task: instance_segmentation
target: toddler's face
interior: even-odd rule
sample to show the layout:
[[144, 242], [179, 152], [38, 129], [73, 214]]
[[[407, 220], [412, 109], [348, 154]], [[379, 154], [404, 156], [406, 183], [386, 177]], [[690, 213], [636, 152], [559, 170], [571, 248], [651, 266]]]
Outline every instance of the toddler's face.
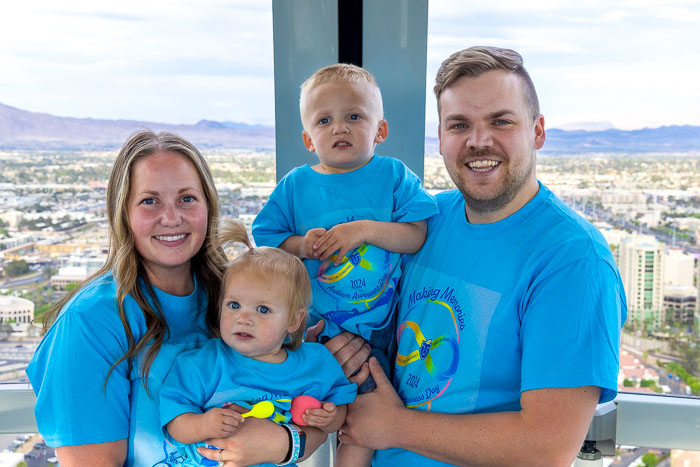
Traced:
[[298, 326], [290, 325], [289, 318], [292, 312], [289, 308], [281, 287], [267, 278], [243, 270], [232, 272], [227, 279], [220, 317], [220, 329], [222, 337], [226, 344], [245, 356], [270, 363], [282, 363], [286, 358], [286, 351], [281, 348], [288, 333], [295, 331]]
[[378, 106], [374, 102], [375, 96], [369, 83], [330, 82], [320, 85], [308, 93], [304, 135], [303, 136], [305, 145], [309, 151], [317, 153], [324, 173], [342, 173], [352, 171], [365, 165], [372, 158], [376, 143], [383, 142], [388, 133], [386, 121], [380, 118]]

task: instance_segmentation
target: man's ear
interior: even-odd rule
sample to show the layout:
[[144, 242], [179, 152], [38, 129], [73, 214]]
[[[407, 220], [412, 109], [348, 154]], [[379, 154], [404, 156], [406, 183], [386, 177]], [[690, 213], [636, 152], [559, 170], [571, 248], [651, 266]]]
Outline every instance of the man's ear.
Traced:
[[544, 117], [540, 114], [537, 118], [535, 122], [534, 131], [534, 147], [537, 151], [543, 146], [546, 138], [546, 135], [544, 123]]
[[386, 139], [388, 135], [388, 122], [385, 120], [381, 120], [379, 123], [379, 127], [376, 135], [374, 141], [376, 143], [380, 143], [386, 140]]
[[317, 151], [316, 150], [313, 142], [310, 135], [304, 130], [302, 133], [302, 137], [304, 144], [308, 151], [313, 153]]

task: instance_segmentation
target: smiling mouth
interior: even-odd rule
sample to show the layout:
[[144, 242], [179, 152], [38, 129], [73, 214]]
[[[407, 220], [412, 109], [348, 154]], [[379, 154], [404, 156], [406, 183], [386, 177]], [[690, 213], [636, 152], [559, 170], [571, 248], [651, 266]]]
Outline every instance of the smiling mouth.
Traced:
[[490, 160], [476, 160], [466, 164], [470, 169], [476, 172], [487, 172], [492, 170], [499, 165], [500, 165], [500, 161]]
[[157, 235], [153, 237], [159, 241], [172, 242], [184, 239], [187, 235], [185, 234], [181, 234], [177, 235]]
[[333, 148], [340, 147], [350, 147], [352, 146], [349, 142], [345, 141], [339, 141], [334, 143]]
[[246, 339], [251, 339], [255, 336], [253, 336], [247, 333], [241, 332], [238, 332], [234, 333], [234, 335], [239, 338]]

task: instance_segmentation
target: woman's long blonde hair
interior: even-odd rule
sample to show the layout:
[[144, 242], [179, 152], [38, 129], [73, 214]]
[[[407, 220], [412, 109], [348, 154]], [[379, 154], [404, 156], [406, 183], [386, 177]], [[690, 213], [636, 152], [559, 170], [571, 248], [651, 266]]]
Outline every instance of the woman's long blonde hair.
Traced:
[[[133, 166], [136, 162], [157, 153], [175, 153], [185, 157], [192, 162], [196, 169], [206, 198], [208, 216], [206, 236], [203, 245], [191, 260], [191, 267], [199, 287], [206, 288], [209, 300], [205, 322], [212, 336], [218, 331], [218, 310], [217, 303], [226, 262], [225, 254], [216, 241], [219, 216], [218, 196], [209, 167], [201, 153], [185, 139], [167, 132], [140, 131], [129, 138], [119, 152], [113, 166], [107, 188], [107, 215], [109, 227], [109, 250], [106, 262], [98, 271], [60, 299], [43, 317], [43, 328], [45, 333], [56, 320], [62, 308], [88, 283], [110, 271], [113, 275], [117, 286], [116, 302], [129, 345], [127, 352], [111, 367], [105, 382], [116, 366], [126, 359], [131, 373], [134, 358], [152, 341], [152, 345], [147, 350], [141, 368], [145, 387], [150, 367], [169, 332], [168, 324], [163, 317], [161, 309], [134, 245], [134, 237], [129, 223], [127, 202], [131, 186]], [[146, 332], [137, 342], [125, 314], [124, 301], [128, 293], [142, 310], [147, 326]], [[138, 284], [141, 278], [146, 285], [145, 289]], [[155, 309], [149, 304], [148, 295], [155, 305]]]

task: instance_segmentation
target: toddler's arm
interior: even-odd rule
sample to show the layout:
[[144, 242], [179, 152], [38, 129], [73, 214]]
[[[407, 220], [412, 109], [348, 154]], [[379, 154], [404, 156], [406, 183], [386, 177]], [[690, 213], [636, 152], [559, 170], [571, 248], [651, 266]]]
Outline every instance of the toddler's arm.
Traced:
[[335, 264], [338, 265], [348, 252], [366, 243], [379, 247], [392, 252], [412, 254], [417, 252], [422, 246], [425, 240], [427, 232], [427, 221], [407, 222], [387, 222], [368, 220], [360, 220], [336, 225], [321, 236], [312, 246], [315, 257], [324, 261], [334, 253], [339, 251]]
[[327, 433], [331, 433], [335, 432], [343, 425], [347, 410], [347, 405], [343, 404], [338, 406], [331, 402], [322, 402], [322, 407], [317, 409], [307, 409], [302, 416], [303, 420], [310, 426], [318, 428]]
[[310, 258], [314, 259], [318, 258], [318, 254], [314, 253], [313, 246], [326, 232], [326, 229], [322, 228], [315, 228], [310, 230], [303, 236], [293, 235], [287, 238], [280, 246], [280, 248], [302, 259]]
[[167, 429], [170, 435], [179, 442], [185, 444], [191, 444], [201, 442], [211, 438], [222, 438], [227, 437], [234, 433], [238, 427], [244, 420], [240, 414], [231, 408], [213, 408], [202, 414], [190, 413], [185, 413], [176, 417], [167, 424]]

